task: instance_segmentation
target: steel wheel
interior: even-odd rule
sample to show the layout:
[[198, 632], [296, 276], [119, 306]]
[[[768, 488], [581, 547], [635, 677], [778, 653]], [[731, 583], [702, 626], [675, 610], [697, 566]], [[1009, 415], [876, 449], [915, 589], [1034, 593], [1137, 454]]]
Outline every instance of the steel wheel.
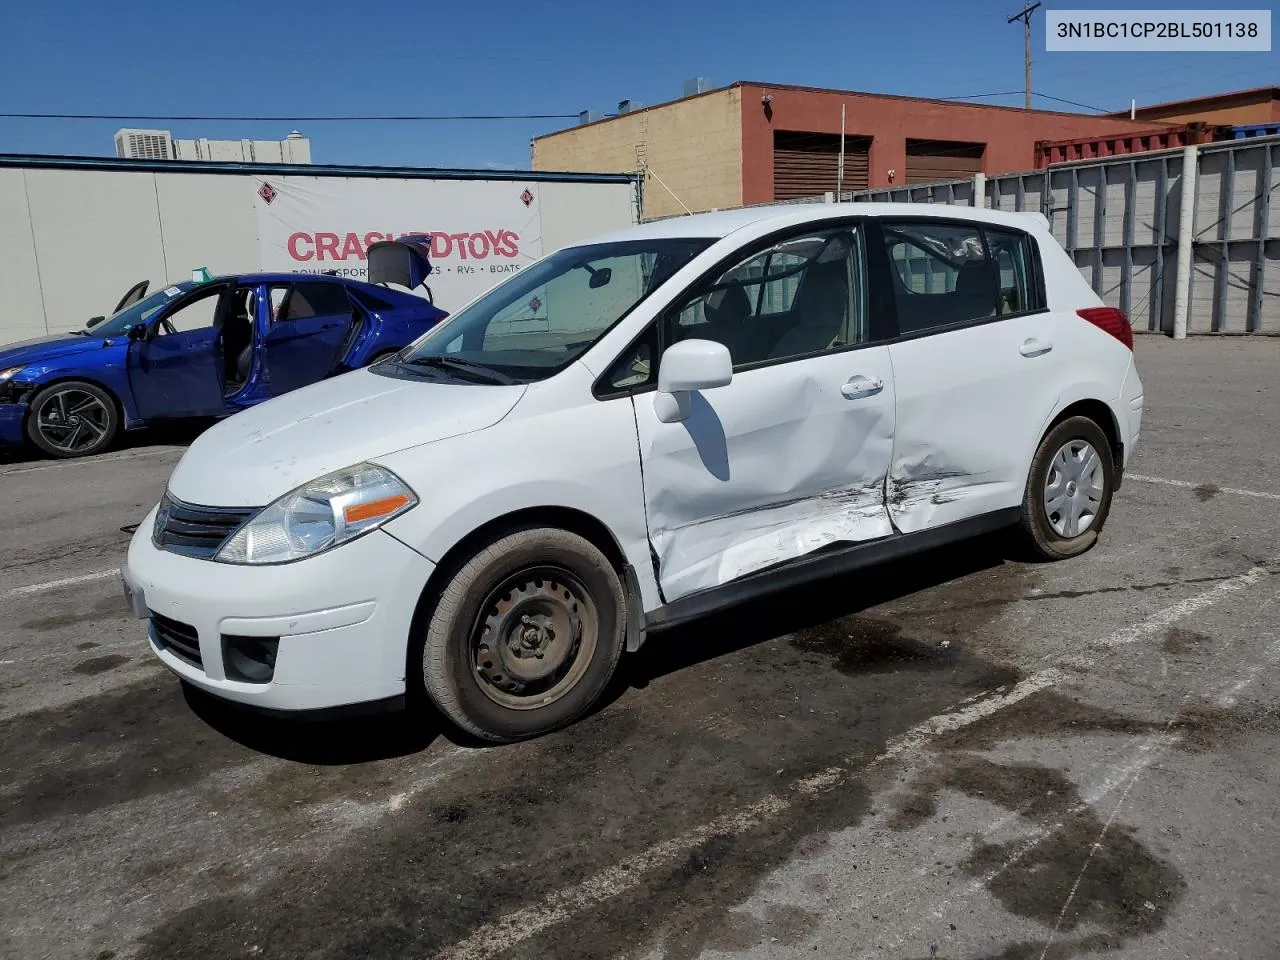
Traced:
[[116, 413], [110, 400], [97, 389], [73, 385], [55, 388], [36, 404], [30, 429], [39, 445], [49, 452], [62, 456], [78, 456], [98, 451], [110, 441], [116, 429]]
[[1082, 439], [1074, 439], [1062, 445], [1051, 459], [1042, 498], [1045, 515], [1052, 529], [1062, 538], [1073, 538], [1088, 530], [1100, 512], [1105, 492], [1106, 477], [1101, 458], [1092, 444]]
[[553, 703], [575, 687], [594, 657], [599, 618], [594, 599], [580, 580], [566, 570], [553, 567], [536, 567], [523, 569], [505, 579], [485, 600], [478, 613], [470, 647], [471, 669], [482, 692], [497, 704], [512, 709], [531, 710]]

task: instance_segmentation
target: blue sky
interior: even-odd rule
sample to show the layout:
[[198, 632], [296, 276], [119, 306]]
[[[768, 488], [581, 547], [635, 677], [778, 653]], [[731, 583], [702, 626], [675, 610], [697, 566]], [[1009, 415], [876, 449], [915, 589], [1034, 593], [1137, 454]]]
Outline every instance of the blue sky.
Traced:
[[[1022, 26], [1006, 24], [1019, 0], [914, 0], [910, 2], [736, 0], [732, 3], [655, 0], [627, 7], [601, 3], [488, 0], [480, 3], [239, 0], [199, 3], [188, 0], [65, 0], [53, 7], [13, 0], [0, 9], [0, 112], [122, 113], [247, 115], [385, 113], [575, 114], [584, 108], [610, 112], [626, 96], [648, 104], [677, 97], [686, 78], [704, 75], [716, 85], [752, 80], [936, 97], [1018, 92], [976, 101], [1021, 106], [1023, 78]], [[1280, 83], [1280, 53], [1046, 53], [1042, 7], [1033, 18], [1033, 87], [1037, 92], [1111, 109], [1226, 90]], [[313, 162], [527, 168], [530, 138], [572, 121], [297, 124], [312, 140]], [[118, 121], [0, 120], [0, 152], [109, 155]], [[291, 123], [173, 122], [137, 125], [170, 127], [175, 136], [282, 138]], [[1099, 2], [1046, 5], [1052, 8], [1112, 6]], [[1196, 8], [1258, 6], [1202, 2]], [[1125, 8], [1169, 6], [1127, 2]], [[1037, 106], [1072, 110], [1039, 100]]]

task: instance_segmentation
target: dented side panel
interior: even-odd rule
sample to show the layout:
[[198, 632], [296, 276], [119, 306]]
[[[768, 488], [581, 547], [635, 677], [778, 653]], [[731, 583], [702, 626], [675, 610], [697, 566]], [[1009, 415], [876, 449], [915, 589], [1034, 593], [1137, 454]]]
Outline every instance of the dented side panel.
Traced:
[[[654, 393], [635, 397], [650, 540], [655, 553], [661, 590], [667, 602], [837, 543], [869, 540], [893, 533], [884, 501], [884, 481], [892, 453], [894, 390], [887, 347], [875, 347], [738, 372], [728, 386], [693, 394], [690, 416], [683, 422], [661, 423], [654, 414]], [[841, 394], [841, 386], [856, 375], [884, 381], [881, 393], [852, 400]]]
[[1061, 340], [1054, 314], [1038, 314], [939, 333], [890, 345], [897, 397], [895, 443], [887, 485], [888, 509], [896, 529], [906, 534], [1020, 504], [1026, 475], [1044, 415], [1054, 407], [1066, 371], [1062, 359], [1073, 351], [1056, 347], [1044, 355], [1026, 357], [1018, 349], [1028, 339]]

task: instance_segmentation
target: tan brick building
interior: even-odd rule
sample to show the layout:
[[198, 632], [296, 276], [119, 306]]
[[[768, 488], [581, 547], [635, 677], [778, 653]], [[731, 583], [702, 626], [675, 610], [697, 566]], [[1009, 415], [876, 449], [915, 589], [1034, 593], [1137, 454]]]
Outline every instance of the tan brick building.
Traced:
[[[532, 141], [533, 170], [609, 172], [645, 171], [645, 217], [819, 195], [827, 191], [859, 189], [1032, 169], [1035, 165], [1035, 142], [1115, 134], [1162, 128], [1168, 123], [1105, 117], [740, 81], [731, 85], [541, 136]], [[843, 178], [839, 170], [842, 107], [845, 125]]]

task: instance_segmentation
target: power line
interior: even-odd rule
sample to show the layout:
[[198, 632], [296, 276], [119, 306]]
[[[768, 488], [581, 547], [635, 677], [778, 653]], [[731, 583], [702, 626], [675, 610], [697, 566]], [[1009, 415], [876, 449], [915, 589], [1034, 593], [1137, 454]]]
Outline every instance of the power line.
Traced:
[[1075, 101], [1038, 93], [1033, 93], [1034, 96], [1053, 101], [1095, 111], [1095, 112], [1104, 113], [1109, 112], [1104, 108]]
[[267, 122], [293, 122], [308, 123], [333, 122], [503, 121], [576, 119], [579, 114], [471, 115], [357, 115], [335, 116], [240, 116], [218, 115], [144, 115], [98, 114], [24, 113], [0, 113], [0, 119], [154, 121]]

